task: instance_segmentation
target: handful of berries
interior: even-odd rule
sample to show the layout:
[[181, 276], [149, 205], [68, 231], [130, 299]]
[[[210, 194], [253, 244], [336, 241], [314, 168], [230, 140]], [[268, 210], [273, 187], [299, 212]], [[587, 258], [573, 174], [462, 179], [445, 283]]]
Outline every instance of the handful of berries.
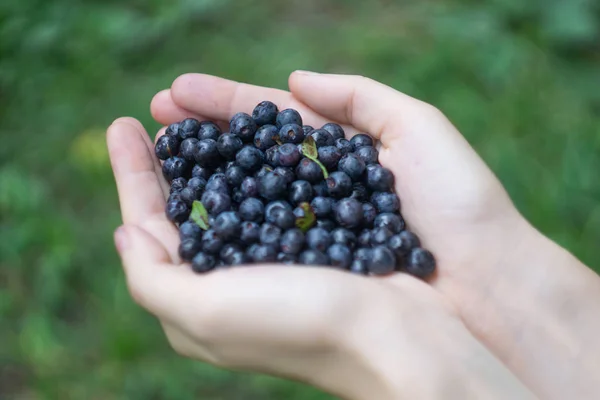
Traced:
[[431, 252], [421, 247], [419, 238], [407, 228], [400, 212], [400, 200], [394, 192], [394, 175], [378, 163], [378, 151], [370, 135], [358, 134], [347, 140], [342, 126], [330, 122], [318, 129], [303, 124], [300, 114], [294, 109], [279, 110], [273, 102], [263, 101], [256, 106], [252, 114], [238, 113], [230, 119], [229, 132], [223, 133], [216, 123], [189, 118], [170, 125], [156, 143], [155, 154], [163, 161], [163, 175], [170, 183], [170, 193], [166, 208], [166, 216], [178, 226], [180, 237], [179, 254], [184, 261], [190, 262], [194, 272], [206, 272], [219, 267], [265, 263], [316, 265], [328, 266], [361, 274], [381, 275], [402, 271], [421, 278], [429, 276], [435, 269], [435, 260]]

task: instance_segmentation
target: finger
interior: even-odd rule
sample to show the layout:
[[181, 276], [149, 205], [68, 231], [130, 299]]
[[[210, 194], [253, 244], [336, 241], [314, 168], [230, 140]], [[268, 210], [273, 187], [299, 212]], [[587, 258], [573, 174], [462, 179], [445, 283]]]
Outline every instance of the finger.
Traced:
[[117, 119], [109, 128], [107, 132], [107, 143], [112, 166], [117, 185], [123, 220], [126, 223], [140, 223], [147, 219], [155, 217], [164, 212], [165, 203], [164, 194], [161, 189], [161, 185], [155, 170], [155, 161], [145, 141], [134, 126], [126, 120]]
[[[128, 117], [123, 117], [116, 120], [120, 123], [127, 124], [134, 129], [143, 140], [148, 150], [152, 156], [154, 155], [154, 144], [153, 142], [140, 122], [134, 118]], [[167, 182], [162, 178], [162, 168], [158, 158], [152, 157], [153, 165], [154, 170], [157, 175], [160, 187], [163, 193], [163, 197], [168, 196], [169, 191], [169, 187]]]
[[[152, 100], [150, 108], [153, 118], [158, 122], [164, 125], [169, 125], [187, 118], [194, 118], [200, 121], [208, 120], [208, 118], [194, 112], [182, 108], [175, 104], [172, 98], [170, 88], [157, 93]], [[223, 130], [228, 130], [228, 123], [221, 121], [213, 121]]]
[[314, 127], [319, 127], [326, 123], [330, 122], [293, 97], [288, 91], [251, 85], [208, 75], [200, 74], [186, 74], [177, 78], [173, 83], [171, 89], [171, 96], [176, 105], [184, 109], [215, 119], [227, 121], [237, 112], [251, 113], [255, 106], [261, 101], [268, 100], [276, 104], [280, 110], [288, 108], [294, 108], [302, 115], [304, 124], [312, 125]]
[[[134, 119], [117, 119], [109, 128], [107, 132], [107, 143], [112, 166], [117, 185], [123, 222], [129, 224], [140, 224], [147, 228], [171, 253], [173, 262], [178, 262], [177, 247], [178, 236], [176, 228], [168, 221], [165, 215], [165, 193], [161, 187], [162, 183], [166, 183], [162, 177], [162, 172], [157, 172], [157, 161], [146, 144], [147, 134], [140, 135], [135, 125], [130, 122]], [[168, 185], [166, 189], [168, 194]]]
[[[171, 262], [171, 256], [167, 248], [152, 234], [148, 230], [137, 225], [127, 224], [117, 229], [115, 233], [115, 244], [122, 261], [127, 280], [129, 291], [136, 302], [161, 319], [172, 320], [173, 312], [178, 307], [185, 308], [186, 297], [190, 292], [187, 283], [191, 274], [187, 268], [174, 267]], [[179, 314], [179, 318], [186, 317]]]
[[349, 124], [362, 131], [368, 132], [375, 137], [382, 140], [384, 146], [388, 144], [391, 139], [390, 133], [397, 133], [394, 128], [398, 128], [402, 124], [406, 128], [419, 125], [424, 119], [439, 118], [432, 106], [397, 91], [376, 81], [361, 76], [322, 74], [304, 71], [295, 71], [289, 78], [290, 89], [294, 96], [324, 116]]

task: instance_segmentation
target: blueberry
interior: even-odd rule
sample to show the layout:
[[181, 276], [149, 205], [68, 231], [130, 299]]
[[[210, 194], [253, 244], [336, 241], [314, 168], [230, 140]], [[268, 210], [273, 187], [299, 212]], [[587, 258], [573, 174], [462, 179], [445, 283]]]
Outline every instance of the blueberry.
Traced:
[[282, 232], [280, 228], [272, 224], [268, 223], [263, 223], [260, 228], [260, 240], [261, 244], [267, 245], [271, 245], [279, 248]]
[[188, 218], [190, 214], [190, 210], [183, 200], [172, 200], [167, 203], [166, 209], [167, 217], [169, 221], [181, 223], [185, 222]]
[[254, 176], [257, 180], [258, 183], [260, 179], [268, 174], [268, 173], [273, 172], [274, 168], [269, 165], [265, 164], [254, 174]]
[[351, 143], [351, 142], [346, 139], [342, 138], [343, 139], [336, 139], [334, 143], [334, 144], [339, 151], [342, 156], [344, 156], [354, 151], [354, 147]]
[[384, 227], [390, 230], [393, 234], [397, 234], [405, 228], [405, 223], [403, 219], [400, 215], [392, 213], [383, 213], [376, 216], [374, 223], [374, 227], [377, 228]]
[[300, 152], [297, 146], [291, 143], [285, 143], [277, 148], [276, 154], [278, 165], [286, 167], [295, 167], [300, 162], [301, 156]]
[[254, 262], [259, 263], [266, 263], [275, 262], [277, 258], [277, 250], [275, 246], [271, 245], [262, 244], [255, 246], [251, 254], [247, 253], [253, 260]]
[[168, 203], [175, 201], [183, 201], [181, 197], [180, 191], [176, 192], [174, 192], [170, 194], [167, 200], [167, 204]]
[[211, 139], [204, 139], [198, 141], [194, 155], [194, 158], [197, 164], [204, 167], [214, 167], [219, 164], [221, 159], [220, 154], [217, 147], [217, 142]]
[[388, 274], [394, 271], [396, 267], [396, 258], [394, 254], [388, 247], [384, 246], [378, 246], [373, 248], [371, 253], [371, 257], [368, 263], [368, 269], [371, 274], [378, 275], [383, 275]]
[[259, 128], [256, 133], [254, 137], [254, 146], [264, 151], [276, 145], [276, 141], [279, 137], [279, 129], [274, 125], [264, 125]]
[[259, 180], [258, 190], [260, 195], [266, 199], [271, 200], [275, 200], [280, 198], [284, 196], [287, 188], [287, 184], [285, 178], [280, 175], [271, 172], [268, 173]]
[[367, 176], [366, 183], [369, 188], [374, 191], [379, 191], [384, 192], [388, 191], [393, 187], [394, 181], [394, 177], [392, 173], [389, 169], [376, 165], [375, 167], [367, 170]]
[[396, 255], [399, 258], [405, 257], [414, 249], [420, 247], [420, 241], [417, 236], [413, 233], [409, 231], [403, 231], [389, 238], [387, 245]]
[[229, 264], [233, 266], [249, 264], [251, 261], [249, 257], [245, 252], [241, 251], [237, 251], [229, 256]]
[[296, 205], [303, 202], [310, 202], [313, 198], [313, 188], [311, 184], [307, 181], [301, 180], [295, 180], [289, 187], [289, 199], [291, 204]]
[[380, 213], [392, 213], [400, 211], [400, 201], [397, 195], [394, 193], [375, 192], [372, 196], [371, 200], [373, 204]]
[[170, 189], [170, 193], [179, 192], [184, 188], [187, 186], [187, 180], [182, 177], [178, 177], [180, 178], [176, 178], [171, 181]]
[[317, 130], [313, 130], [310, 134], [314, 140], [317, 147], [330, 146], [334, 145], [334, 141], [335, 142], [333, 138], [329, 132], [323, 129], [315, 129]]
[[264, 205], [258, 198], [251, 197], [244, 200], [239, 206], [239, 213], [242, 219], [246, 221], [261, 222], [263, 221], [264, 215], [265, 210]]
[[364, 275], [368, 274], [367, 262], [362, 260], [358, 260], [354, 259], [350, 267], [350, 272], [360, 275]]
[[317, 218], [321, 219], [330, 217], [332, 215], [334, 203], [335, 202], [333, 198], [319, 196], [314, 198], [311, 202], [311, 207]]
[[378, 214], [376, 208], [370, 203], [364, 203], [362, 204], [363, 212], [363, 224], [364, 226], [369, 228], [373, 226], [375, 220]]
[[336, 205], [334, 209], [336, 221], [343, 227], [350, 228], [357, 228], [361, 226], [363, 222], [362, 204], [354, 199], [346, 198], [339, 201]]
[[246, 177], [246, 172], [240, 167], [236, 165], [226, 168], [225, 174], [227, 182], [230, 187], [237, 187], [241, 185], [243, 181]]
[[212, 170], [211, 172], [210, 168], [204, 167], [197, 164], [193, 166], [192, 173], [192, 177], [196, 177], [201, 178], [207, 181], [210, 177], [212, 174]]
[[324, 229], [329, 232], [333, 231], [337, 226], [334, 221], [333, 221], [329, 219], [318, 219], [316, 225], [319, 229], [320, 228]]
[[251, 244], [259, 241], [260, 233], [260, 226], [255, 222], [242, 222], [241, 229], [240, 240], [246, 244]]
[[354, 147], [355, 149], [359, 149], [360, 147], [369, 146], [373, 146], [373, 139], [367, 134], [362, 133], [354, 136], [350, 139], [350, 141]]
[[311, 160], [307, 158], [303, 158], [298, 165], [295, 170], [297, 178], [299, 179], [308, 181], [312, 183], [316, 183], [323, 179], [323, 172], [318, 164]]
[[296, 264], [298, 260], [298, 256], [295, 254], [290, 254], [282, 252], [279, 252], [277, 256], [277, 262], [283, 264], [288, 265], [292, 265]]
[[187, 183], [187, 187], [199, 191], [204, 191], [205, 188], [207, 184], [207, 181], [201, 178], [196, 177], [192, 177]]
[[213, 229], [209, 229], [204, 232], [201, 240], [202, 246], [202, 251], [212, 254], [218, 254], [225, 243]]
[[155, 147], [155, 153], [158, 158], [162, 160], [166, 160], [170, 157], [177, 156], [179, 152], [180, 147], [180, 143], [178, 138], [174, 136], [166, 135], [162, 135], [157, 141]]
[[180, 139], [178, 131], [179, 129], [179, 123], [177, 122], [174, 123], [169, 125], [166, 130], [165, 133], [166, 135], [178, 137], [176, 138]]
[[226, 194], [230, 194], [230, 189], [228, 184], [226, 175], [223, 173], [214, 173], [208, 181], [205, 190], [208, 191], [213, 191], [220, 192]]
[[243, 197], [245, 198], [254, 197], [258, 196], [258, 184], [257, 180], [253, 177], [245, 177], [240, 186], [240, 191]]
[[195, 161], [194, 156], [197, 147], [198, 139], [194, 138], [187, 138], [181, 142], [180, 149], [180, 156], [187, 160], [192, 162]]
[[182, 140], [193, 137], [197, 137], [198, 132], [200, 127], [200, 122], [193, 118], [187, 118], [180, 122], [178, 129], [178, 134]]
[[276, 145], [271, 147], [265, 151], [265, 162], [270, 166], [275, 167], [279, 165], [279, 153], [278, 151], [279, 145]]
[[241, 251], [242, 250], [240, 246], [234, 243], [226, 243], [221, 249], [219, 253], [219, 257], [227, 264], [231, 264], [231, 257], [236, 253]]
[[231, 198], [227, 194], [220, 192], [214, 191], [210, 191], [206, 190], [201, 197], [201, 201], [209, 214], [217, 215], [222, 212], [227, 211], [231, 209]]
[[219, 214], [216, 219], [213, 228], [218, 235], [225, 240], [230, 240], [234, 238], [238, 237], [241, 231], [241, 225], [242, 221], [238, 213], [231, 211], [227, 211]]
[[340, 198], [348, 196], [352, 190], [352, 181], [350, 177], [344, 172], [340, 171], [336, 171], [331, 173], [327, 179], [326, 179], [328, 190], [330, 196], [336, 198]]
[[202, 247], [201, 243], [198, 239], [194, 238], [187, 238], [182, 240], [178, 248], [178, 253], [181, 259], [185, 261], [191, 261], [197, 253], [201, 251]]
[[240, 204], [245, 198], [240, 189], [238, 188], [236, 188], [232, 191], [231, 200], [233, 202], [233, 206], [235, 209], [235, 206]]
[[308, 125], [303, 125], [302, 127], [305, 137], [312, 131], [315, 129], [312, 126]]
[[279, 210], [292, 211], [292, 207], [287, 202], [281, 201], [275, 201], [268, 203], [265, 209], [265, 220], [272, 224], [276, 224], [277, 220], [281, 218]]
[[[252, 243], [246, 248], [245, 252], [248, 258], [253, 262], [254, 262], [254, 257], [253, 257], [256, 252], [256, 250], [260, 244], [258, 243]], [[276, 251], [276, 249], [273, 250]]]
[[302, 249], [304, 245], [305, 241], [305, 237], [303, 233], [300, 229], [294, 228], [296, 229], [290, 229], [284, 232], [281, 238], [280, 247], [282, 252], [288, 254], [298, 254]]
[[352, 187], [352, 191], [349, 197], [357, 200], [364, 203], [368, 201], [369, 199], [369, 192], [367, 188], [360, 182], [355, 182]]
[[224, 174], [226, 169], [224, 165], [219, 165], [213, 170], [213, 174]]
[[366, 167], [365, 163], [360, 157], [353, 153], [350, 153], [345, 156], [341, 158], [338, 164], [338, 170], [346, 173], [352, 180], [356, 182], [361, 180], [365, 171]]
[[236, 158], [236, 163], [241, 167], [246, 170], [251, 171], [255, 171], [259, 169], [263, 165], [264, 161], [264, 153], [260, 150], [255, 147], [251, 146], [245, 146], [237, 153]]
[[390, 230], [385, 227], [379, 227], [381, 228], [375, 228], [371, 233], [370, 238], [370, 242], [373, 247], [387, 244], [388, 240], [393, 234]]
[[372, 257], [372, 248], [362, 247], [355, 250], [354, 255], [354, 259], [368, 263], [369, 261]]
[[339, 150], [334, 146], [325, 146], [318, 148], [318, 158], [325, 167], [329, 170], [334, 170], [336, 167], [342, 156]]
[[188, 171], [189, 163], [184, 159], [180, 157], [171, 157], [164, 161], [162, 168], [163, 176], [169, 181], [170, 181], [176, 178], [183, 177]]
[[343, 129], [339, 124], [333, 123], [328, 123], [324, 125], [323, 125], [322, 129], [323, 129], [330, 133], [334, 140], [341, 139], [345, 137], [345, 133]]
[[270, 215], [271, 222], [277, 226], [282, 229], [289, 229], [295, 227], [296, 217], [293, 212], [293, 211], [286, 208], [276, 208]]
[[296, 124], [301, 126], [303, 125], [301, 116], [296, 110], [292, 109], [284, 109], [277, 114], [276, 120], [276, 124], [279, 128], [287, 124]]
[[434, 257], [431, 252], [419, 247], [412, 250], [408, 257], [405, 267], [405, 271], [410, 274], [417, 277], [421, 278], [425, 278], [431, 275], [435, 270], [436, 266], [436, 262]]
[[252, 141], [257, 130], [257, 125], [253, 118], [249, 115], [245, 113], [241, 112], [236, 114], [231, 118], [230, 123], [230, 132], [238, 136], [242, 141], [247, 143]]
[[257, 125], [262, 126], [262, 125], [273, 124], [275, 123], [278, 113], [278, 107], [273, 103], [269, 101], [262, 101], [255, 107], [252, 113], [252, 117]]
[[192, 270], [197, 273], [205, 273], [210, 271], [215, 268], [217, 263], [215, 257], [209, 254], [202, 252], [198, 252], [195, 256], [192, 261]]
[[371, 241], [371, 235], [372, 231], [368, 229], [363, 229], [360, 233], [357, 239], [358, 243], [359, 246], [364, 247], [370, 247]]
[[306, 242], [308, 247], [314, 250], [318, 250], [322, 252], [325, 252], [327, 248], [331, 245], [333, 241], [330, 232], [322, 228], [316, 227], [309, 230], [306, 234]]
[[313, 189], [316, 197], [317, 196], [324, 197], [328, 197], [329, 193], [328, 195], [327, 183], [323, 180], [313, 185]]
[[218, 125], [213, 122], [209, 121], [204, 121], [200, 123], [199, 130], [197, 136], [199, 140], [210, 139], [217, 141], [221, 134], [221, 130]]
[[181, 199], [185, 202], [188, 207], [191, 207], [194, 201], [200, 199], [202, 192], [201, 190], [197, 190], [189, 187], [185, 187], [180, 193]]
[[286, 182], [286, 184], [290, 184], [296, 180], [295, 175], [292, 169], [290, 168], [282, 167], [278, 167], [273, 170], [273, 173], [280, 176], [284, 178]]
[[335, 243], [327, 249], [327, 254], [330, 260], [330, 265], [338, 268], [345, 269], [349, 268], [353, 260], [352, 252], [346, 245]]
[[202, 230], [199, 225], [192, 221], [187, 221], [182, 223], [179, 227], [179, 236], [182, 241], [186, 239], [190, 238], [198, 240], [202, 238]]
[[354, 154], [355, 154], [365, 162], [365, 164], [374, 164], [378, 163], [378, 151], [375, 147], [369, 146], [364, 146], [357, 149], [356, 150]]
[[329, 265], [329, 259], [327, 255], [320, 251], [309, 249], [311, 250], [306, 250], [300, 253], [298, 260], [299, 264], [310, 265]]
[[353, 250], [356, 245], [357, 241], [357, 237], [352, 231], [345, 228], [335, 228], [331, 233], [332, 239], [334, 243], [341, 244]]
[[238, 151], [243, 147], [243, 143], [241, 139], [235, 134], [226, 133], [221, 135], [217, 141], [217, 148], [222, 157], [228, 160], [232, 160], [235, 156]]
[[282, 143], [290, 143], [297, 144], [301, 143], [304, 139], [304, 133], [301, 126], [296, 124], [287, 124], [282, 126], [279, 132], [279, 138]]

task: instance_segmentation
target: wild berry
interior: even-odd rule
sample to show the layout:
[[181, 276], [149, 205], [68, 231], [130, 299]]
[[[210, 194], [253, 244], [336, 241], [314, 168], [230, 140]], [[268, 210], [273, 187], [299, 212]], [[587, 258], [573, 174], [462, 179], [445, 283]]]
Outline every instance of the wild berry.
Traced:
[[200, 124], [197, 136], [199, 140], [209, 139], [217, 141], [221, 134], [221, 130], [218, 125], [213, 122], [209, 121], [204, 121], [200, 123]]
[[278, 112], [278, 107], [273, 103], [269, 101], [262, 101], [255, 107], [252, 113], [252, 117], [257, 125], [260, 126], [270, 124], [274, 124], [276, 120]]
[[252, 117], [245, 113], [241, 112], [236, 114], [231, 118], [230, 123], [230, 132], [236, 135], [244, 142], [251, 142], [253, 139], [258, 127], [256, 123]]
[[155, 153], [158, 158], [162, 160], [165, 160], [171, 157], [177, 156], [179, 152], [180, 146], [180, 142], [178, 137], [174, 136], [166, 135], [162, 135], [157, 141], [155, 147]]

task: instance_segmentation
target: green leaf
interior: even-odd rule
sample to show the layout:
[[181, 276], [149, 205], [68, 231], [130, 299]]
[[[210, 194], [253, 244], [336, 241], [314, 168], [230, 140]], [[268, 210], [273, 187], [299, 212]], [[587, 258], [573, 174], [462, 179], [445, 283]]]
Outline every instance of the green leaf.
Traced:
[[313, 137], [308, 135], [302, 144], [302, 151], [303, 155], [310, 159], [319, 165], [322, 170], [325, 180], [329, 176], [328, 172], [325, 166], [318, 159], [318, 151]]
[[190, 215], [190, 219], [200, 226], [201, 229], [205, 230], [209, 229], [208, 219], [208, 215], [207, 211], [201, 201], [195, 200], [192, 206], [192, 210]]
[[304, 215], [296, 218], [296, 226], [300, 229], [305, 233], [316, 223], [316, 216], [314, 212], [309, 203], [305, 202], [298, 205], [304, 211]]
[[308, 158], [313, 160], [317, 159], [318, 155], [316, 144], [313, 137], [309, 135], [305, 139], [302, 144], [302, 153]]

